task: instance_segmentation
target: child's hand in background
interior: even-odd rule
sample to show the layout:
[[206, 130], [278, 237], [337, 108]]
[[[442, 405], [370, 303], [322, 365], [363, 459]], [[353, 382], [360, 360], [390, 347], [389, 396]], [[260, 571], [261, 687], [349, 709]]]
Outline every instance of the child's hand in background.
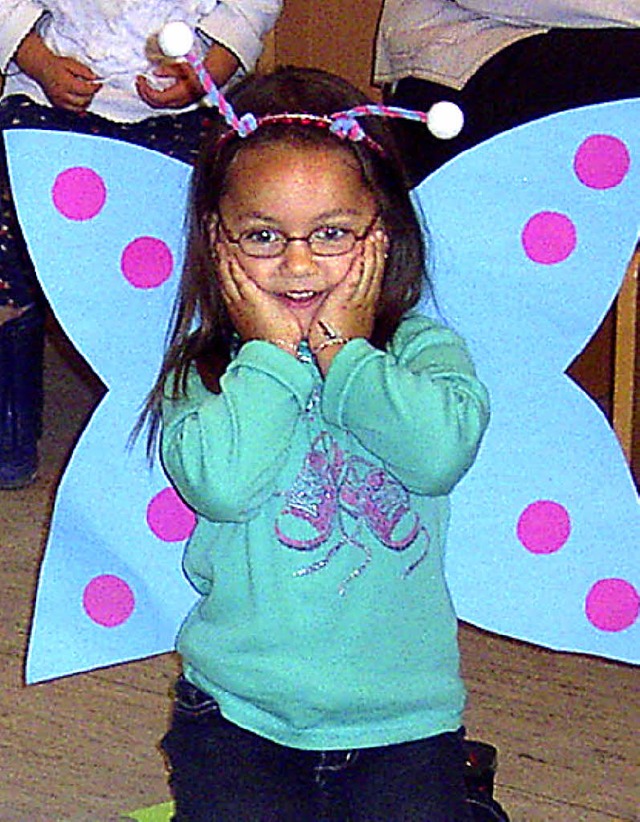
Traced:
[[302, 331], [295, 317], [278, 298], [261, 288], [247, 275], [236, 255], [224, 242], [217, 242], [216, 247], [221, 291], [232, 323], [243, 341], [247, 341], [257, 339], [271, 341], [294, 355], [302, 339]]
[[[160, 79], [157, 84], [143, 75], [137, 76], [136, 85], [138, 94], [151, 108], [184, 108], [198, 101], [204, 94], [204, 90], [194, 69], [185, 61], [171, 62], [162, 61], [153, 71], [153, 76]], [[218, 44], [213, 44], [204, 60], [205, 67], [218, 87], [224, 86], [239, 66], [239, 59], [226, 48]], [[157, 59], [162, 60], [162, 55], [158, 52]]]
[[[361, 252], [354, 259], [345, 277], [330, 294], [320, 308], [311, 326], [309, 336], [309, 345], [314, 353], [334, 333], [337, 337], [349, 339], [360, 337], [368, 339], [373, 331], [376, 308], [380, 293], [385, 266], [385, 258], [388, 241], [382, 229], [377, 229], [363, 241]], [[332, 345], [320, 350], [318, 354], [318, 361], [324, 373], [334, 356], [340, 349], [340, 345]]]
[[[165, 64], [155, 67], [151, 80], [140, 74], [136, 79], [136, 89], [141, 99], [152, 108], [173, 108], [180, 109], [188, 106], [200, 99], [203, 95], [204, 91], [195, 72], [188, 63], [174, 62]], [[159, 79], [158, 83], [153, 82], [154, 77]]]
[[53, 106], [76, 112], [82, 112], [87, 109], [96, 93], [101, 87], [98, 76], [87, 66], [72, 57], [57, 56], [44, 43], [38, 34], [31, 32], [25, 38], [16, 53], [15, 60], [22, 71], [38, 83]]

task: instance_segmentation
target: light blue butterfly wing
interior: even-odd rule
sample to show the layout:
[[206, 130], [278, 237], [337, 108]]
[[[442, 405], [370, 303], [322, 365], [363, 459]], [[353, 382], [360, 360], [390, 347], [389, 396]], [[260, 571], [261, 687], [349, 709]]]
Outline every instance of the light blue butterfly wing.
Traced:
[[[615, 295], [639, 230], [633, 209], [639, 183], [633, 159], [639, 151], [632, 124], [638, 116], [638, 101], [567, 113], [505, 134], [459, 157], [427, 180], [415, 194], [431, 225], [438, 295], [445, 316], [468, 338], [478, 366], [493, 395], [493, 420], [476, 466], [455, 491], [448, 573], [457, 608], [464, 619], [494, 631], [547, 646], [637, 660], [637, 594], [634, 559], [638, 538], [637, 495], [616, 439], [601, 413], [563, 371], [588, 340]], [[135, 336], [120, 302], [95, 300], [93, 280], [84, 299], [128, 342], [111, 358], [68, 287], [72, 258], [94, 262], [93, 238], [67, 239], [59, 247], [73, 250], [57, 269], [49, 252], [62, 234], [44, 234], [38, 213], [62, 170], [93, 166], [94, 158], [80, 159], [66, 134], [38, 190], [32, 189], [30, 156], [44, 137], [40, 131], [27, 151], [17, 133], [9, 135], [13, 183], [23, 224], [48, 295], [69, 333], [111, 389], [79, 444], [60, 487], [39, 589], [28, 668], [30, 682], [147, 655], [170, 648], [179, 622], [193, 599], [179, 570], [180, 539], [193, 524], [160, 478], [143, 470], [142, 454], [125, 455], [123, 442], [160, 361], [163, 335], [175, 286], [174, 278], [150, 288], [146, 269], [130, 275], [138, 286], [122, 289], [123, 251], [141, 237], [161, 239], [179, 260], [184, 199], [187, 171], [175, 164], [177, 179], [164, 172], [173, 165], [166, 158], [118, 143], [119, 163], [113, 162], [111, 141], [99, 141], [98, 156], [105, 150], [107, 168], [100, 170], [124, 215], [139, 198], [138, 212], [152, 220], [150, 226], [131, 232], [131, 220], [118, 218], [105, 230], [111, 255], [102, 294], [112, 289], [115, 276], [129, 306], [144, 294], [145, 307], [131, 310], [138, 329]], [[150, 363], [138, 372], [131, 364], [144, 325]], [[100, 508], [96, 466], [111, 479]], [[621, 174], [620, 146], [632, 161], [616, 185], [601, 182]], [[84, 230], [86, 220], [66, 217], [70, 233]], [[577, 156], [587, 184], [577, 181], [573, 167]], [[100, 423], [110, 400], [119, 411]], [[149, 534], [148, 520], [155, 521], [163, 540]], [[549, 262], [572, 248], [562, 262]]]
[[469, 342], [479, 373], [492, 395], [492, 420], [476, 464], [454, 493], [447, 571], [457, 611], [463, 619], [490, 630], [554, 648], [638, 662], [638, 554], [640, 522], [637, 492], [617, 439], [599, 408], [564, 372], [593, 335], [617, 293], [639, 235], [640, 155], [640, 99], [579, 109], [546, 118], [498, 136], [449, 162], [421, 184], [414, 194], [429, 226], [437, 294], [442, 314]]
[[145, 397], [160, 365], [183, 252], [183, 223], [190, 168], [154, 152], [102, 138], [38, 131], [19, 130], [5, 132], [12, 185], [24, 233], [44, 290], [60, 324], [108, 388], [79, 441], [59, 486], [39, 582], [27, 664], [28, 683], [164, 652], [174, 646], [176, 628], [193, 600], [193, 594], [180, 571], [183, 541], [193, 527], [194, 516], [171, 491], [161, 468], [147, 466], [143, 438], [129, 449], [127, 443]]

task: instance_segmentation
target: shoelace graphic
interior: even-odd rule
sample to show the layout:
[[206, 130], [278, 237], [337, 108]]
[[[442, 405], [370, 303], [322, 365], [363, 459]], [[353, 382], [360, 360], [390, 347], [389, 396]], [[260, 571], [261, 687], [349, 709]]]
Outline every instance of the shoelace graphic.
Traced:
[[[275, 531], [280, 542], [290, 548], [306, 551], [318, 549], [337, 529], [338, 540], [323, 557], [296, 572], [296, 576], [302, 577], [325, 569], [340, 550], [349, 545], [364, 553], [364, 559], [339, 586], [339, 593], [344, 596], [349, 583], [361, 575], [373, 559], [372, 549], [362, 540], [362, 531], [366, 525], [383, 546], [397, 552], [407, 551], [422, 535], [425, 546], [417, 559], [404, 569], [402, 576], [408, 577], [427, 556], [430, 542], [429, 536], [417, 513], [411, 511], [409, 494], [400, 483], [381, 468], [358, 456], [345, 456], [333, 438], [326, 432], [321, 432], [313, 441], [302, 468], [286, 497], [287, 502], [276, 522]], [[392, 533], [405, 516], [409, 516], [407, 533], [395, 540]], [[293, 536], [291, 532], [296, 526], [310, 530], [305, 538]], [[355, 530], [348, 528], [343, 517], [348, 515], [350, 522], [355, 522]]]

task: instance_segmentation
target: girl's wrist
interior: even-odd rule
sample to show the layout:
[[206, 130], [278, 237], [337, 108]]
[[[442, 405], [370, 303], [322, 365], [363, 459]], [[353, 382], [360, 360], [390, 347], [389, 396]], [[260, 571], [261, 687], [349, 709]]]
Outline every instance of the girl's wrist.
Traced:
[[355, 338], [342, 336], [335, 336], [328, 339], [323, 340], [314, 347], [311, 348], [312, 354], [316, 356], [327, 349], [335, 346], [342, 347]]
[[269, 343], [292, 355], [297, 358], [298, 356], [298, 346], [296, 343], [283, 339], [278, 338], [274, 339], [265, 339], [264, 341]]
[[224, 46], [218, 43], [214, 43], [205, 56], [203, 61], [207, 70], [218, 87], [223, 86], [234, 74], [240, 66], [240, 62], [236, 55]]
[[324, 320], [318, 320], [318, 326], [321, 332], [320, 338], [319, 342], [312, 342], [310, 339], [310, 348], [313, 355], [315, 356], [328, 349], [334, 347], [342, 347], [355, 337], [345, 335]]
[[41, 85], [42, 83], [42, 76], [45, 70], [46, 64], [53, 55], [40, 36], [32, 29], [24, 38], [16, 50], [13, 56], [13, 60], [22, 72]]
[[332, 365], [335, 358], [349, 341], [356, 338], [337, 337], [330, 340], [324, 341], [311, 350], [320, 371], [324, 377], [326, 377]]

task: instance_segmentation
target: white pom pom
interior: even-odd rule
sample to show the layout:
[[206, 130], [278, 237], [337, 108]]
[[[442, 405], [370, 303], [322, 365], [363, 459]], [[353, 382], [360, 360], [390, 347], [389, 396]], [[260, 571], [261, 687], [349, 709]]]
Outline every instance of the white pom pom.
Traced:
[[431, 106], [428, 113], [428, 129], [437, 139], [451, 139], [457, 136], [462, 130], [464, 123], [464, 114], [458, 105], [449, 101], [440, 101]]
[[166, 23], [159, 33], [158, 38], [158, 43], [162, 51], [166, 56], [175, 58], [184, 56], [190, 51], [193, 45], [193, 34], [191, 29], [186, 23], [179, 21]]

